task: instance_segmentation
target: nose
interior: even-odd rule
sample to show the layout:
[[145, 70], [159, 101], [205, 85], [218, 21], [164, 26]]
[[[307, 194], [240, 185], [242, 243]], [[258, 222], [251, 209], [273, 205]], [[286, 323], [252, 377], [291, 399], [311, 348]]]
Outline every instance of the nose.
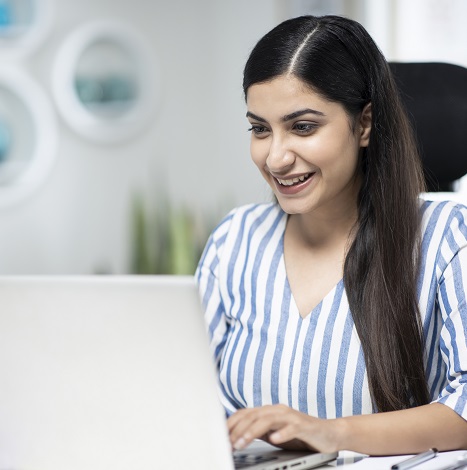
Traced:
[[295, 159], [295, 155], [292, 150], [288, 147], [286, 139], [280, 136], [274, 135], [271, 141], [271, 143], [266, 161], [267, 168], [273, 173], [282, 173], [288, 170], [290, 166], [294, 165]]

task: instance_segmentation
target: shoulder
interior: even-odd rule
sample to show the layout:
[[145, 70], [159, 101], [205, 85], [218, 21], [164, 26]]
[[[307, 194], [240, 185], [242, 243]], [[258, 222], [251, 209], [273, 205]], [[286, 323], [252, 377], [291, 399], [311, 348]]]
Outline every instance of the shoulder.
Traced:
[[461, 251], [467, 250], [467, 207], [461, 204], [450, 201], [433, 201], [423, 200], [420, 205], [421, 213], [421, 239], [422, 257], [428, 259], [432, 259], [442, 272], [452, 259]]
[[253, 226], [257, 226], [272, 218], [275, 219], [279, 217], [285, 216], [285, 214], [277, 203], [261, 203], [259, 204], [249, 204], [240, 206], [233, 209], [225, 216], [214, 230], [212, 236], [217, 239], [225, 237], [229, 233], [236, 232], [234, 233], [243, 232], [250, 229]]
[[439, 236], [443, 237], [450, 233], [454, 230], [463, 233], [467, 236], [467, 206], [453, 201], [433, 201], [420, 199], [421, 220], [422, 232], [424, 236]]
[[214, 251], [217, 259], [237, 259], [240, 253], [249, 250], [251, 246], [257, 246], [260, 240], [266, 240], [271, 243], [280, 237], [285, 223], [280, 223], [286, 219], [286, 215], [277, 203], [262, 203], [260, 204], [250, 204], [237, 207], [229, 212], [221, 221], [211, 234], [208, 241], [208, 251]]

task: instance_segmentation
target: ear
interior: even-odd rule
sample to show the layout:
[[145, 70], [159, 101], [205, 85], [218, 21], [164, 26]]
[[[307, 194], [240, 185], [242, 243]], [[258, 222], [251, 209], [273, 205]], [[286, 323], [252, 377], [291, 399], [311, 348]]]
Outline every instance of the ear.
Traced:
[[372, 112], [371, 103], [368, 103], [364, 108], [361, 113], [359, 122], [360, 138], [360, 147], [366, 147], [369, 145], [371, 129], [372, 121]]

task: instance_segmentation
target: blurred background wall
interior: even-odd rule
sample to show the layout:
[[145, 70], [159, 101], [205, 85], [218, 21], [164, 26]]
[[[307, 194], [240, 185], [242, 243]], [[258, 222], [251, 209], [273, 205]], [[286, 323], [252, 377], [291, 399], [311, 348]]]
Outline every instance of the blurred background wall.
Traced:
[[[467, 31], [464, 26], [467, 15], [467, 3], [463, 0], [242, 0], [132, 0], [47, 0], [42, 6], [51, 10], [50, 22], [44, 35], [31, 52], [20, 57], [9, 54], [9, 42], [0, 36], [0, 71], [13, 69], [30, 78], [42, 89], [51, 106], [58, 136], [56, 150], [51, 140], [48, 147], [54, 154], [54, 162], [41, 184], [26, 196], [0, 205], [0, 274], [71, 274], [153, 272], [157, 270], [154, 251], [188, 253], [191, 239], [166, 240], [184, 232], [197, 239], [195, 244], [203, 245], [209, 231], [222, 215], [235, 205], [270, 199], [269, 191], [249, 159], [249, 138], [241, 86], [243, 66], [250, 50], [261, 35], [284, 18], [306, 13], [336, 13], [352, 17], [365, 25], [390, 60], [413, 61], [440, 60], [467, 66]], [[143, 42], [154, 100], [146, 120], [135, 135], [112, 142], [100, 142], [82, 135], [70, 126], [57, 102], [54, 75], [58, 60], [66, 61], [62, 49], [74, 31], [97, 20], [114, 20], [132, 27]], [[2, 27], [2, 7], [8, 6], [8, 0], [0, 0], [0, 31]], [[194, 262], [182, 264], [179, 271], [190, 270]], [[13, 183], [0, 183], [5, 195]], [[191, 255], [194, 260], [198, 254], [198, 246]], [[17, 141], [29, 137], [17, 135]], [[462, 191], [466, 184], [459, 182]], [[34, 2], [40, 9], [42, 2]]]

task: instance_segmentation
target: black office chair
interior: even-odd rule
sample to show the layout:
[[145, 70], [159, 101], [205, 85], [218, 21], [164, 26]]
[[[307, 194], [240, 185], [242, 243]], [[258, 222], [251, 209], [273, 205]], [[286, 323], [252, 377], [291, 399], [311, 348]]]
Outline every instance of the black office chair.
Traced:
[[428, 192], [438, 192], [453, 191], [454, 182], [467, 174], [467, 68], [447, 63], [407, 63], [391, 62], [390, 66], [402, 95], [403, 101], [414, 126], [422, 158], [426, 183]]

